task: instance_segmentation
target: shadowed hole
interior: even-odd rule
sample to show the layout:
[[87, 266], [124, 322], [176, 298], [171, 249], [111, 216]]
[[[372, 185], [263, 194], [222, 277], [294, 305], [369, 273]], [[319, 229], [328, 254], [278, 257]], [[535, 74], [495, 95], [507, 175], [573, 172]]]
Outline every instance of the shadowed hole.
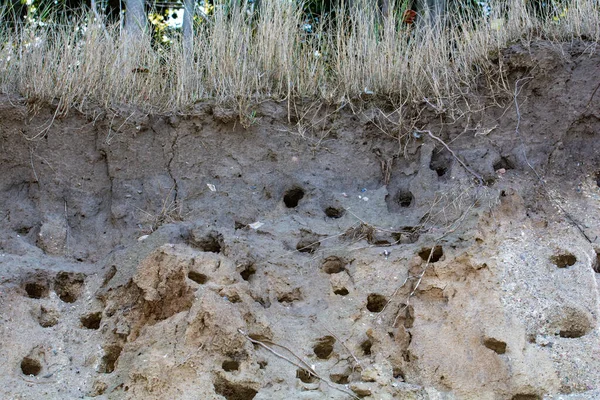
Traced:
[[268, 362], [264, 360], [258, 362], [259, 368], [260, 369], [264, 369], [268, 366]]
[[397, 198], [397, 202], [400, 206], [401, 207], [405, 208], [410, 207], [414, 199], [414, 197], [412, 193], [408, 191], [404, 191], [406, 192], [401, 192], [399, 193]]
[[256, 272], [256, 268], [253, 263], [249, 265], [247, 265], [240, 273], [241, 276], [244, 281], [249, 281], [249, 280]]
[[486, 348], [490, 349], [498, 354], [505, 354], [507, 346], [505, 342], [492, 338], [485, 338], [483, 343]]
[[239, 362], [234, 360], [227, 360], [222, 363], [222, 369], [227, 372], [236, 371], [238, 371], [240, 366]]
[[296, 250], [303, 253], [307, 253], [311, 254], [315, 252], [320, 246], [320, 242], [319, 242], [317, 237], [309, 236], [311, 237], [303, 238], [298, 242], [296, 246]]
[[593, 269], [596, 273], [600, 273], [600, 250], [596, 250], [596, 258], [594, 266], [593, 264]]
[[431, 159], [429, 168], [434, 171], [435, 171], [438, 177], [443, 177], [447, 173], [452, 162], [452, 156], [446, 151], [438, 151], [433, 154]]
[[47, 297], [49, 292], [49, 288], [45, 285], [41, 283], [37, 282], [30, 282], [25, 285], [25, 290], [29, 298], [39, 299], [43, 297]]
[[342, 217], [344, 214], [344, 209], [340, 208], [331, 207], [327, 207], [324, 212], [325, 212], [326, 216], [330, 218], [335, 219]]
[[82, 326], [88, 329], [96, 330], [100, 328], [100, 324], [102, 319], [102, 313], [100, 312], [95, 312], [88, 314], [81, 317], [80, 320]]
[[110, 345], [103, 348], [104, 352], [104, 356], [102, 358], [98, 367], [98, 372], [103, 373], [112, 373], [115, 369], [117, 361], [121, 354], [122, 350], [121, 346], [114, 345]]
[[204, 252], [221, 253], [224, 241], [222, 235], [216, 232], [212, 232], [200, 238], [195, 238], [188, 240], [188, 243], [194, 247]]
[[432, 248], [425, 248], [421, 250], [418, 254], [421, 258], [421, 259], [425, 261], [429, 260], [430, 255], [431, 253], [431, 258], [429, 262], [434, 263], [440, 260], [443, 255], [443, 251], [442, 246], [435, 246], [433, 249], [433, 254], [432, 252]]
[[294, 208], [298, 206], [299, 201], [303, 198], [305, 193], [304, 192], [301, 188], [295, 188], [288, 190], [284, 195], [283, 202], [287, 208]]
[[32, 227], [22, 227], [16, 230], [16, 231], [19, 235], [24, 236], [25, 236], [30, 232], [31, 228]]
[[341, 288], [334, 290], [334, 294], [342, 296], [345, 296], [349, 294], [349, 292], [347, 288], [343, 287], [344, 288]]
[[291, 303], [302, 299], [302, 295], [300, 289], [301, 288], [294, 288], [293, 290], [289, 291], [278, 296], [277, 300], [281, 303]]
[[333, 351], [334, 345], [336, 341], [334, 337], [330, 336], [327, 336], [317, 339], [317, 344], [313, 348], [314, 353], [318, 358], [323, 359], [328, 359], [331, 355]]
[[513, 400], [540, 400], [541, 398], [540, 396], [533, 394], [516, 394], [510, 399]]
[[501, 157], [501, 159], [493, 165], [494, 172], [495, 171], [502, 169], [508, 170], [510, 169], [514, 169], [514, 164], [506, 157]]
[[578, 338], [584, 336], [587, 332], [583, 329], [579, 328], [573, 328], [569, 329], [561, 330], [559, 332], [559, 336], [563, 338]]
[[369, 339], [366, 340], [360, 344], [360, 347], [364, 355], [371, 355], [372, 341]]
[[255, 397], [258, 392], [254, 389], [250, 387], [244, 385], [240, 383], [229, 382], [228, 380], [218, 377], [213, 384], [215, 392], [220, 395], [224, 397], [228, 400], [251, 400]]
[[576, 257], [572, 254], [570, 253], [566, 253], [564, 254], [557, 255], [551, 257], [552, 262], [559, 268], [565, 268], [569, 266], [573, 266], [576, 262], [577, 261]]
[[305, 383], [311, 383], [315, 382], [317, 378], [308, 371], [305, 369], [298, 369], [296, 372], [296, 377]]
[[194, 271], [189, 271], [188, 274], [188, 278], [193, 281], [197, 283], [202, 285], [204, 284], [208, 281], [208, 277], [204, 274]]
[[367, 302], [367, 309], [372, 312], [381, 312], [387, 303], [385, 296], [379, 294], [375, 294], [373, 293], [368, 295]]
[[347, 374], [330, 374], [329, 376], [331, 381], [337, 384], [340, 384], [344, 385], [349, 383], [349, 375]]
[[392, 237], [394, 241], [394, 244], [409, 244], [414, 243], [418, 240], [420, 236], [418, 228], [410, 227], [403, 227], [401, 231], [395, 232], [392, 233]]
[[398, 367], [394, 367], [393, 370], [393, 376], [395, 379], [399, 379], [404, 380], [405, 378], [404, 372]]
[[322, 269], [324, 273], [331, 274], [336, 274], [343, 271], [344, 270], [344, 266], [345, 264], [343, 260], [338, 257], [334, 256], [330, 256], [325, 259], [322, 265]]
[[20, 366], [21, 370], [24, 375], [32, 376], [36, 376], [41, 372], [42, 368], [42, 367], [41, 363], [37, 360], [33, 358], [29, 357], [25, 357], [21, 362]]
[[71, 273], [62, 271], [58, 273], [55, 279], [54, 285], [54, 289], [59, 298], [64, 302], [69, 303], [75, 302], [81, 294], [84, 284], [84, 275], [81, 273]]

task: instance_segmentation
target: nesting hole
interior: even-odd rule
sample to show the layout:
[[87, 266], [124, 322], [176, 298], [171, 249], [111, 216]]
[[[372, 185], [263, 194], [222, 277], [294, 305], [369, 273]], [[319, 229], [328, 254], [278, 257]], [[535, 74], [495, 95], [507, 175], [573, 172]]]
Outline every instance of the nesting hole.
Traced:
[[224, 242], [222, 235], [216, 232], [211, 232], [202, 237], [193, 239], [189, 241], [192, 246], [204, 252], [221, 253]]
[[252, 276], [256, 273], [256, 267], [253, 265], [255, 264], [251, 264], [246, 266], [245, 267], [240, 273], [240, 275], [244, 281], [249, 281]]
[[235, 360], [227, 360], [222, 363], [222, 369], [227, 372], [238, 371], [240, 366], [239, 362]]
[[335, 338], [331, 336], [326, 336], [321, 338], [317, 339], [317, 344], [313, 348], [314, 354], [320, 359], [328, 359], [331, 355], [333, 351], [335, 342], [336, 342]]
[[492, 338], [485, 338], [483, 342], [484, 346], [498, 354], [505, 354], [507, 345], [505, 342]]
[[294, 208], [298, 206], [300, 200], [304, 197], [305, 193], [301, 188], [293, 188], [285, 192], [283, 199], [284, 203], [287, 208]]
[[303, 238], [298, 242], [296, 246], [296, 250], [300, 252], [305, 253], [313, 254], [320, 246], [320, 242], [319, 242], [317, 237], [312, 236], [308, 236], [310, 237]]
[[17, 234], [19, 234], [21, 236], [25, 236], [30, 232], [31, 228], [32, 227], [22, 227], [17, 229], [16, 230]]
[[308, 371], [305, 369], [298, 369], [296, 372], [296, 377], [305, 383], [311, 383], [315, 382], [317, 378]]
[[326, 258], [322, 264], [322, 269], [324, 273], [331, 274], [336, 274], [341, 272], [344, 270], [345, 262], [337, 256], [331, 256]]
[[513, 400], [540, 400], [541, 398], [540, 396], [533, 394], [516, 394], [510, 399]]
[[104, 355], [101, 360], [100, 364], [98, 368], [98, 372], [103, 373], [112, 373], [115, 369], [117, 361], [120, 356], [122, 351], [122, 347], [117, 345], [111, 345], [103, 347]]
[[330, 374], [329, 377], [331, 381], [337, 384], [345, 385], [349, 383], [349, 375], [347, 374]]
[[334, 294], [342, 296], [345, 296], [349, 294], [349, 292], [347, 288], [344, 287], [334, 290]]
[[595, 178], [597, 186], [600, 187], [600, 170], [598, 173], [597, 171]]
[[335, 219], [342, 217], [344, 214], [344, 209], [342, 208], [328, 207], [324, 210], [326, 216], [330, 218]]
[[289, 291], [278, 296], [277, 300], [281, 303], [292, 303], [296, 301], [298, 301], [302, 299], [302, 295], [300, 289], [298, 288], [294, 288], [293, 290]]
[[579, 338], [585, 335], [586, 334], [586, 330], [582, 328], [578, 327], [570, 327], [570, 328], [562, 330], [559, 331], [559, 336], [563, 338]]
[[411, 192], [407, 191], [402, 191], [398, 193], [397, 202], [400, 206], [401, 207], [405, 208], [410, 207], [413, 202], [414, 198], [413, 194]]
[[227, 380], [219, 377], [213, 384], [215, 392], [220, 395], [224, 397], [228, 400], [251, 400], [255, 397], [258, 392], [254, 389], [250, 387], [237, 383], [230, 382]]
[[514, 164], [506, 157], [501, 157], [501, 159], [497, 162], [493, 164], [493, 169], [496, 171], [502, 169], [508, 170], [510, 169], [514, 169]]
[[47, 285], [39, 282], [30, 282], [25, 285], [25, 290], [29, 298], [38, 299], [44, 297], [48, 297], [49, 289]]
[[387, 303], [387, 299], [382, 295], [373, 293], [368, 295], [367, 300], [367, 309], [371, 312], [381, 312], [384, 308]]
[[392, 233], [392, 237], [394, 241], [394, 244], [410, 244], [414, 243], [418, 240], [420, 236], [418, 228], [412, 227], [403, 227], [401, 231], [395, 232]]
[[394, 367], [393, 370], [393, 377], [396, 379], [405, 380], [405, 375], [403, 371], [398, 367]]
[[62, 271], [58, 273], [55, 279], [54, 285], [54, 289], [59, 298], [64, 302], [69, 303], [75, 302], [79, 297], [83, 289], [84, 281], [84, 275], [81, 273], [71, 273]]
[[209, 279], [207, 275], [200, 273], [196, 271], [189, 271], [188, 274], [188, 278], [193, 281], [197, 283], [202, 285], [206, 283]]
[[[443, 251], [442, 246], [435, 246], [433, 249], [433, 254], [432, 252], [432, 248], [425, 248], [421, 250], [418, 254], [422, 260], [427, 261], [428, 259], [430, 263], [434, 263], [439, 261], [443, 255]], [[431, 253], [431, 259], [429, 258]]]
[[95, 330], [99, 329], [102, 318], [102, 313], [100, 312], [95, 312], [87, 314], [81, 317], [80, 320], [82, 326], [88, 329]]
[[429, 168], [434, 171], [435, 171], [438, 177], [442, 177], [446, 175], [453, 160], [451, 155], [447, 152], [442, 151], [438, 151], [432, 155]]
[[565, 268], [569, 266], [573, 266], [576, 262], [577, 260], [575, 256], [573, 254], [569, 253], [564, 253], [566, 254], [562, 254], [551, 257], [552, 262], [559, 268]]
[[41, 372], [42, 368], [40, 361], [30, 357], [25, 357], [21, 362], [21, 370], [24, 375], [32, 376], [36, 376]]
[[600, 273], [600, 250], [596, 250], [596, 260], [594, 266], [593, 264], [593, 269], [596, 273]]
[[362, 349], [363, 354], [368, 356], [371, 355], [372, 343], [373, 342], [369, 339], [368, 339], [364, 341], [360, 344], [361, 351]]

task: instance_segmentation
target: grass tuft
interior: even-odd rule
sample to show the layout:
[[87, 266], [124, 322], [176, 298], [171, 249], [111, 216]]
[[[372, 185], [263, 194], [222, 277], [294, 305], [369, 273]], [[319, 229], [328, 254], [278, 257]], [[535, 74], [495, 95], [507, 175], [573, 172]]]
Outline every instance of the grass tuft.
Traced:
[[129, 104], [150, 112], [180, 111], [199, 101], [210, 100], [240, 108], [240, 115], [247, 113], [251, 104], [265, 99], [284, 100], [305, 99], [339, 105], [360, 101], [382, 101], [394, 107], [423, 101], [442, 113], [479, 81], [498, 88], [504, 88], [501, 67], [493, 62], [502, 49], [515, 42], [542, 39], [558, 42], [582, 39], [593, 42], [600, 42], [600, 6], [597, 0], [574, 0], [543, 18], [527, 7], [527, 0], [491, 1], [489, 15], [483, 16], [460, 6], [443, 22], [421, 15], [412, 26], [402, 22], [403, 8], [390, 7], [386, 18], [366, 0], [355, 0], [352, 7], [338, 9], [333, 18], [312, 25], [310, 33], [301, 28], [305, 22], [300, 3], [293, 1], [261, 0], [261, 12], [249, 13], [247, 7], [216, 7], [209, 19], [198, 20], [190, 53], [181, 37], [174, 37], [171, 43], [158, 45], [146, 37], [133, 41], [122, 33], [119, 25], [109, 25], [84, 9], [74, 20], [43, 24], [35, 23], [15, 24], [7, 13], [0, 15], [0, 93], [24, 97], [30, 102], [46, 102], [57, 106], [57, 115], [89, 105], [108, 107]]

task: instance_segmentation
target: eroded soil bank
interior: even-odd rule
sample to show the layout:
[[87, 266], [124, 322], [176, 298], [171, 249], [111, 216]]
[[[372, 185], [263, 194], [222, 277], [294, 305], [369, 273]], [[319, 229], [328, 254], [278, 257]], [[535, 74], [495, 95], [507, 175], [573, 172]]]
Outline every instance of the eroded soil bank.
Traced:
[[422, 112], [413, 127], [394, 126], [397, 114], [304, 107], [299, 113], [285, 103], [258, 104], [247, 128], [241, 126], [234, 113], [204, 104], [177, 116], [146, 116], [133, 110], [91, 111], [52, 120], [53, 110], [45, 107], [32, 114], [26, 104], [4, 98], [0, 108], [0, 219], [0, 397], [8, 399], [71, 399], [88, 397], [118, 399], [488, 399], [600, 399], [599, 274], [600, 227], [600, 51], [583, 42], [558, 47], [540, 43], [509, 48], [495, 61], [508, 72], [503, 92], [471, 96], [462, 113], [421, 104]]

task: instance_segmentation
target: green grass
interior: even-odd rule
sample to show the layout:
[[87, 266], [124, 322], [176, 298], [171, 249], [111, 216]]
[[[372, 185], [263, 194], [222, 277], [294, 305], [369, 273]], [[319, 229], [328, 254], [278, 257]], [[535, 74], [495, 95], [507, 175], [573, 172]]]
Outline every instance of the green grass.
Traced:
[[434, 26], [424, 22], [426, 18], [410, 27], [399, 23], [401, 12], [392, 9], [387, 19], [383, 19], [373, 7], [357, 2], [354, 11], [339, 10], [335, 21], [315, 27], [310, 35], [300, 29], [303, 19], [300, 7], [293, 1], [263, 0], [261, 13], [252, 21], [243, 9], [233, 12], [217, 7], [210, 23], [202, 22], [196, 27], [192, 57], [184, 57], [183, 41], [176, 37], [170, 46], [154, 46], [148, 38], [132, 41], [123, 36], [118, 26], [108, 26], [82, 11], [77, 23], [63, 21], [57, 24], [16, 26], [4, 17], [0, 24], [0, 92], [38, 102], [58, 105], [58, 114], [89, 105], [107, 107], [129, 104], [150, 112], [180, 111], [199, 101], [211, 100], [248, 110], [257, 102], [267, 99], [295, 101], [301, 99], [339, 105], [366, 101], [396, 107], [424, 101], [441, 110], [447, 107], [483, 80], [501, 91], [503, 86], [501, 67], [489, 61], [509, 44], [518, 41], [530, 42], [541, 39], [559, 42], [582, 38], [594, 42], [600, 41], [600, 7], [597, 0], [574, 0], [558, 18], [539, 19], [528, 11], [524, 0], [514, 0], [492, 3], [492, 14], [486, 18], [465, 13], [452, 19], [452, 23]]

